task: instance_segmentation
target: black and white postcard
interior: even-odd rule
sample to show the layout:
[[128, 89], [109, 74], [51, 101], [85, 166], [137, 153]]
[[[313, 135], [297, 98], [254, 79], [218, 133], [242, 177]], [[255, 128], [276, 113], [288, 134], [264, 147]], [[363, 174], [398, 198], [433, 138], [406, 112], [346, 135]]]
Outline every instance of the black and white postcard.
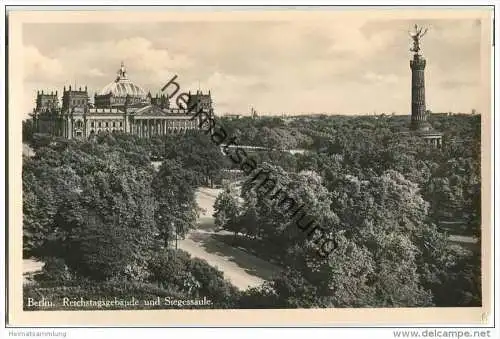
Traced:
[[492, 11], [488, 8], [254, 8], [133, 8], [13, 10], [8, 13], [8, 116], [9, 166], [8, 283], [9, 321], [15, 325], [296, 326], [348, 324], [428, 323], [481, 324], [488, 321], [492, 311], [492, 117]]

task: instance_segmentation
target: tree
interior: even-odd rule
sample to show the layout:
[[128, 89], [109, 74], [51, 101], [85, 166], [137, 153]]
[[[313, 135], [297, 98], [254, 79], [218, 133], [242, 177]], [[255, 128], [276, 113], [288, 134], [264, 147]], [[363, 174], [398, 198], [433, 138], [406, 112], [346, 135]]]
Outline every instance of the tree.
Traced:
[[57, 140], [50, 141], [38, 149], [35, 156], [24, 163], [23, 174], [26, 179], [24, 187], [26, 198], [23, 208], [27, 212], [24, 221], [25, 248], [40, 257], [54, 257], [63, 259], [71, 270], [79, 275], [96, 280], [104, 280], [118, 277], [130, 279], [142, 279], [148, 274], [144, 270], [147, 259], [158, 247], [158, 233], [154, 218], [156, 203], [150, 187], [153, 170], [149, 167], [134, 166], [129, 163], [121, 150], [115, 146], [111, 147], [106, 143], [90, 147], [84, 143], [64, 142]]
[[234, 226], [232, 226], [236, 237], [237, 230], [243, 232], [246, 236], [262, 238], [262, 232], [263, 228], [260, 227], [261, 218], [259, 217], [257, 208], [255, 198], [247, 197], [244, 203], [243, 210], [244, 212], [239, 215], [234, 224]]
[[36, 132], [35, 127], [33, 121], [33, 119], [22, 120], [22, 141], [24, 142], [28, 142], [31, 140], [32, 140], [34, 133]]
[[197, 215], [197, 206], [195, 198], [195, 188], [192, 186], [194, 174], [189, 170], [184, 169], [181, 164], [174, 160], [165, 160], [162, 164], [158, 172], [152, 181], [151, 186], [156, 198], [158, 202], [158, 207], [155, 213], [155, 218], [160, 231], [160, 236], [167, 247], [169, 241], [178, 237], [184, 237], [187, 232], [195, 227]]
[[57, 210], [57, 205], [56, 205], [52, 190], [37, 179], [34, 173], [25, 169], [30, 168], [30, 160], [24, 158], [25, 164], [23, 172], [23, 248], [24, 256], [28, 257], [32, 255], [43, 255], [43, 248], [48, 237], [52, 232], [52, 222]]
[[237, 223], [238, 218], [240, 213], [240, 207], [238, 201], [238, 197], [228, 186], [224, 191], [219, 194], [215, 201], [214, 206], [214, 210], [215, 226], [219, 228], [229, 230], [235, 232], [235, 237], [239, 230]]
[[[118, 275], [132, 279], [143, 279], [147, 274], [145, 267], [148, 259], [158, 248], [158, 231], [155, 219], [156, 202], [152, 191], [149, 185], [152, 179], [152, 174], [149, 169], [136, 169], [124, 161], [119, 154], [109, 152], [106, 156], [106, 167], [100, 172], [85, 175], [83, 180], [81, 197], [85, 213], [75, 219], [74, 208], [68, 208], [62, 209], [60, 228], [66, 227], [70, 240], [67, 244], [66, 251], [66, 259], [78, 258], [73, 263], [73, 269], [80, 270], [88, 265], [88, 269], [98, 278], [105, 279]], [[103, 267], [96, 269], [92, 262], [101, 262], [104, 266], [109, 267], [109, 274], [102, 276], [98, 272], [107, 272]]]
[[195, 134], [187, 134], [183, 136], [175, 136], [175, 140], [166, 139], [164, 154], [167, 159], [176, 160], [185, 168], [195, 173], [193, 186], [206, 185], [213, 187], [213, 183], [217, 179], [221, 169], [228, 166], [229, 161], [222, 153], [221, 149], [213, 143], [209, 136], [201, 133]]
[[[361, 306], [385, 307], [394, 306], [427, 306], [432, 304], [431, 294], [421, 286], [417, 267], [418, 249], [412, 241], [412, 235], [419, 227], [423, 227], [427, 211], [427, 204], [418, 193], [418, 186], [405, 179], [400, 173], [389, 171], [370, 180], [360, 180], [355, 177], [340, 175], [332, 185], [332, 193], [325, 189], [320, 177], [313, 173], [302, 173], [296, 177], [275, 168], [274, 172], [289, 195], [293, 195], [300, 205], [306, 206], [307, 213], [316, 224], [334, 239], [337, 246], [326, 260], [318, 256], [314, 243], [314, 236], [308, 238], [297, 227], [264, 203], [264, 197], [258, 197], [257, 203], [259, 222], [264, 239], [270, 239], [272, 244], [284, 249], [282, 256], [282, 265], [301, 273], [293, 279], [307, 282], [306, 286], [314, 286], [314, 292], [306, 294], [300, 289], [286, 287], [286, 282], [274, 281], [273, 288], [279, 297], [286, 296], [286, 304], [295, 307], [312, 307], [309, 305], [334, 305], [338, 307]], [[244, 198], [251, 190], [251, 181], [243, 186]], [[317, 299], [311, 299], [310, 295], [316, 295]]]
[[261, 286], [252, 288], [245, 291], [240, 298], [239, 305], [242, 308], [306, 308], [327, 307], [333, 305], [321, 305], [321, 298], [318, 294], [317, 288], [304, 278], [301, 273], [295, 270], [290, 270], [282, 273], [277, 277], [262, 284]]
[[192, 258], [188, 253], [181, 250], [165, 250], [160, 252], [151, 259], [149, 267], [152, 274], [149, 278], [150, 281], [159, 284], [162, 288], [174, 287], [175, 289], [186, 293], [193, 298], [201, 298], [209, 296], [214, 304], [212, 307], [225, 308], [234, 308], [236, 300], [238, 299], [238, 290], [232, 284], [225, 280], [222, 272], [211, 266], [206, 261], [196, 258]]
[[473, 251], [467, 250], [457, 245], [450, 244], [446, 234], [440, 233], [435, 225], [430, 225], [430, 227], [419, 230], [415, 237], [415, 242], [420, 251], [420, 255], [418, 259], [419, 274], [421, 275], [422, 286], [432, 292], [434, 305], [446, 307], [461, 305], [459, 306], [481, 306], [481, 254], [478, 249]]

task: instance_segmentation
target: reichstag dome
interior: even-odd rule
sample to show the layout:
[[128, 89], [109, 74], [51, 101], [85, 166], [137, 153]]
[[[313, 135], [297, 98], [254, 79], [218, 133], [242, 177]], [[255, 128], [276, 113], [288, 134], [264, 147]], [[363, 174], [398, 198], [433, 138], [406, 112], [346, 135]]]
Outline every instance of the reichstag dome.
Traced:
[[[47, 133], [68, 138], [91, 138], [97, 134], [106, 133], [124, 132], [146, 138], [173, 133], [182, 133], [200, 128], [199, 121], [193, 119], [191, 112], [184, 107], [171, 107], [169, 98], [164, 92], [153, 97], [150, 92], [146, 93], [142, 87], [132, 82], [128, 77], [123, 61], [114, 81], [108, 84], [94, 94], [94, 100], [91, 104], [87, 87], [72, 88], [64, 86], [61, 106], [59, 99], [58, 92], [51, 92], [37, 91], [36, 105], [32, 114], [35, 129], [40, 133]], [[188, 105], [192, 107], [198, 107], [208, 114], [213, 114], [212, 101], [210, 91], [206, 94], [198, 90], [194, 93], [189, 92]]]

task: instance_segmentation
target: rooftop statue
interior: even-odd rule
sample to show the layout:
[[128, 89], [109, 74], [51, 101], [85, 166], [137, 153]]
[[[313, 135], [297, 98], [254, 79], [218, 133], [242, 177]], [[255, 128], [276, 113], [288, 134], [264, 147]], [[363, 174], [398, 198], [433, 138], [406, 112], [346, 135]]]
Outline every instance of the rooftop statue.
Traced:
[[409, 32], [410, 37], [413, 39], [413, 47], [409, 50], [416, 53], [417, 53], [421, 50], [420, 45], [420, 41], [422, 37], [426, 34], [428, 30], [427, 28], [423, 29], [423, 27], [419, 28], [416, 24], [414, 27], [414, 32]]
[[117, 73], [117, 77], [116, 81], [122, 80], [126, 80], [127, 78], [126, 70], [123, 60], [121, 63], [121, 66]]

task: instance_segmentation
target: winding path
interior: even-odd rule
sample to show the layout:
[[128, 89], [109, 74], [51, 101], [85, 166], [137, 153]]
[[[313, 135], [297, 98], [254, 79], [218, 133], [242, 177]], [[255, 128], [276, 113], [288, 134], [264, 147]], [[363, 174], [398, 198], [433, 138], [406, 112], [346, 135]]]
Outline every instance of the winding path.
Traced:
[[213, 205], [218, 194], [222, 190], [218, 189], [200, 188], [197, 192], [197, 200], [200, 207], [205, 211], [201, 213], [198, 222], [198, 228], [190, 233], [185, 240], [179, 241], [179, 248], [188, 252], [193, 256], [206, 260], [209, 264], [224, 272], [225, 278], [238, 288], [242, 290], [259, 285], [270, 278], [274, 275], [279, 273], [280, 268], [240, 249], [235, 248], [217, 239], [217, 237], [226, 236], [231, 236], [230, 232], [214, 232]]

